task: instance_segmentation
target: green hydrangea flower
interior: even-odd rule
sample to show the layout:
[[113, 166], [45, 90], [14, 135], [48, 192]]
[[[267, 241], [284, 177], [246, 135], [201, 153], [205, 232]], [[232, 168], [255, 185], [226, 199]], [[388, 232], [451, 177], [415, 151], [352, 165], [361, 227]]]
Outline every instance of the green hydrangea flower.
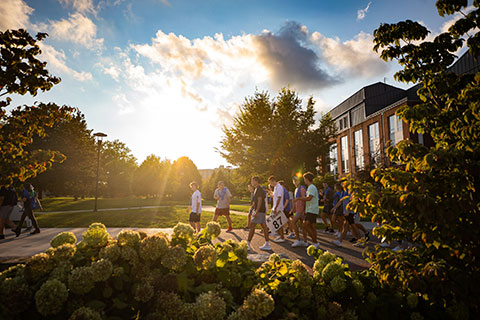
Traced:
[[47, 280], [40, 288], [35, 295], [35, 300], [37, 309], [42, 316], [54, 315], [59, 313], [68, 297], [68, 292], [66, 286], [61, 282], [55, 279], [51, 280]]
[[364, 287], [361, 281], [357, 279], [356, 279], [352, 281], [352, 284], [355, 289], [356, 292], [359, 297], [363, 296], [364, 291]]
[[167, 237], [163, 233], [159, 233], [154, 235], [146, 237], [141, 241], [139, 253], [141, 258], [144, 260], [154, 261], [162, 257], [167, 251], [169, 246]]
[[331, 280], [330, 285], [332, 290], [336, 293], [338, 293], [343, 292], [346, 288], [346, 281], [343, 277], [337, 276], [336, 276]]
[[30, 308], [33, 293], [32, 288], [28, 285], [27, 281], [24, 277], [18, 276], [19, 277], [8, 278], [4, 279], [0, 284], [0, 291], [2, 302], [1, 302], [4, 306], [8, 306], [8, 312], [13, 315], [18, 314]]
[[68, 281], [68, 277], [70, 273], [73, 268], [73, 265], [68, 261], [62, 261], [57, 264], [57, 265], [52, 271], [49, 276], [49, 279], [55, 279], [65, 283]]
[[135, 265], [139, 262], [139, 258], [136, 250], [131, 247], [127, 246], [123, 247], [121, 247], [121, 258], [126, 261], [131, 265]]
[[45, 253], [40, 253], [31, 257], [26, 263], [25, 274], [28, 278], [32, 279], [37, 280], [48, 274], [55, 267], [55, 263], [53, 259], [49, 254]]
[[49, 248], [49, 253], [57, 263], [63, 261], [67, 261], [71, 259], [75, 254], [77, 247], [73, 244], [72, 244], [66, 243], [68, 244], [63, 244], [58, 246], [54, 248]]
[[377, 298], [375, 294], [373, 292], [369, 292], [367, 295], [367, 302], [372, 305], [375, 305], [376, 303]]
[[279, 254], [274, 253], [269, 256], [269, 260], [267, 261], [272, 262], [276, 262], [281, 260], [281, 258], [277, 255]]
[[145, 302], [143, 303], [150, 301], [154, 294], [154, 289], [149, 280], [147, 279], [143, 279], [143, 280], [136, 284], [133, 288], [134, 299], [140, 302]]
[[107, 245], [109, 240], [109, 235], [104, 224], [98, 223], [94, 223], [89, 226], [87, 231], [82, 234], [83, 239], [82, 243], [84, 244], [81, 246], [98, 247], [103, 247]]
[[211, 291], [201, 294], [196, 298], [195, 307], [195, 312], [198, 320], [222, 320], [226, 315], [226, 304], [222, 298], [217, 294]]
[[77, 241], [77, 239], [75, 235], [71, 232], [62, 232], [53, 238], [50, 242], [51, 247], [55, 248], [60, 246], [61, 245], [66, 244], [70, 244], [74, 245]]
[[106, 259], [107, 259], [112, 262], [118, 261], [118, 257], [119, 259], [121, 255], [121, 250], [119, 246], [115, 243], [112, 243], [102, 248], [99, 253], [99, 258]]
[[184, 248], [180, 246], [176, 246], [174, 247], [169, 249], [166, 253], [162, 258], [162, 265], [168, 269], [176, 271], [181, 270], [186, 263], [187, 261], [187, 256]]
[[320, 277], [322, 273], [324, 268], [331, 262], [336, 260], [337, 256], [333, 254], [328, 251], [325, 251], [316, 261], [313, 268], [314, 272], [314, 276], [316, 279]]
[[407, 297], [407, 303], [410, 308], [416, 308], [418, 304], [418, 296], [416, 294], [412, 293], [410, 293]]
[[183, 302], [178, 294], [171, 292], [159, 292], [156, 296], [156, 298], [154, 306], [154, 310], [158, 312], [158, 319], [175, 319], [182, 320], [180, 310], [182, 310], [184, 306]]
[[70, 317], [69, 320], [102, 320], [102, 318], [100, 314], [92, 309], [87, 307], [80, 307], [80, 308], [74, 311]]
[[101, 259], [91, 263], [91, 267], [93, 274], [93, 278], [95, 282], [105, 281], [109, 279], [112, 274], [113, 270], [113, 266], [111, 262], [109, 260], [105, 259]]
[[211, 221], [209, 222], [208, 222], [206, 226], [205, 235], [212, 240], [216, 238], [220, 235], [221, 231], [221, 227], [219, 223], [217, 222]]
[[138, 248], [139, 245], [141, 240], [140, 235], [137, 231], [129, 230], [121, 230], [117, 237], [119, 247], [120, 246], [126, 246], [134, 248]]
[[273, 311], [275, 307], [275, 303], [271, 295], [270, 295], [263, 290], [259, 289], [254, 289], [252, 293], [246, 298], [242, 307], [247, 313], [251, 314], [254, 319], [261, 319], [266, 317]]
[[68, 278], [68, 286], [71, 291], [76, 294], [84, 294], [88, 292], [93, 289], [95, 281], [95, 276], [93, 271], [91, 267], [78, 267], [73, 269], [70, 274]]
[[191, 241], [193, 238], [195, 232], [193, 228], [188, 224], [182, 223], [179, 222], [173, 229], [172, 238], [172, 240], [177, 239], [182, 239], [186, 241], [187, 243]]
[[246, 259], [248, 255], [248, 245], [246, 241], [244, 240], [242, 240], [234, 250], [235, 255], [239, 258], [242, 259]]
[[345, 276], [345, 270], [344, 272], [345, 267], [343, 264], [337, 261], [333, 261], [326, 265], [322, 272], [322, 277], [324, 281], [328, 283], [329, 282], [334, 278], [337, 276], [344, 278]]
[[197, 249], [194, 255], [194, 261], [197, 267], [206, 270], [210, 269], [214, 267], [215, 267], [216, 261], [216, 250], [210, 245], [206, 245]]

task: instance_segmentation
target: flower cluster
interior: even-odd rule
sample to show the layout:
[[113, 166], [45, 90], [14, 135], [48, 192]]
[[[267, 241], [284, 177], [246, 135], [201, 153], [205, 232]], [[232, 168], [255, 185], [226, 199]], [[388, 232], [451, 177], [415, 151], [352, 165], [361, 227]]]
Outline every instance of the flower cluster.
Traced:
[[100, 314], [92, 309], [87, 307], [81, 307], [79, 308], [73, 312], [69, 319], [70, 320], [101, 320], [102, 318]]
[[74, 255], [76, 251], [76, 246], [73, 244], [66, 243], [58, 246], [57, 247], [48, 249], [47, 251], [53, 258], [57, 263], [59, 262], [66, 261], [70, 260]]
[[335, 293], [339, 293], [344, 291], [346, 288], [346, 281], [343, 277], [339, 276], [335, 276], [331, 281], [330, 284], [331, 288]]
[[196, 298], [195, 307], [195, 313], [198, 320], [222, 320], [226, 315], [226, 304], [224, 300], [217, 294], [211, 291], [201, 294]]
[[82, 235], [83, 239], [82, 244], [83, 242], [85, 246], [94, 247], [103, 247], [107, 244], [109, 239], [109, 235], [106, 229], [105, 225], [104, 225], [100, 223], [94, 223], [89, 226], [88, 230], [83, 233]]
[[118, 245], [121, 246], [126, 246], [134, 248], [137, 248], [140, 244], [141, 239], [140, 235], [137, 231], [129, 230], [121, 230], [117, 237]]
[[167, 252], [168, 248], [168, 240], [166, 236], [162, 232], [154, 235], [144, 238], [141, 242], [139, 253], [141, 258], [145, 260], [154, 261], [160, 258]]
[[352, 284], [356, 292], [359, 297], [362, 297], [364, 292], [364, 287], [361, 281], [357, 279], [356, 279], [352, 281]]
[[254, 289], [250, 295], [246, 298], [242, 306], [235, 312], [229, 316], [229, 320], [243, 319], [248, 320], [252, 320], [261, 319], [267, 317], [271, 313], [272, 313], [275, 307], [275, 303], [271, 295], [260, 289]]
[[121, 258], [126, 261], [131, 265], [133, 266], [137, 264], [139, 261], [139, 259], [137, 251], [133, 248], [126, 246], [125, 247], [121, 247]]
[[49, 254], [45, 253], [40, 253], [31, 257], [26, 263], [26, 276], [32, 279], [37, 279], [42, 277], [46, 275], [53, 269], [55, 265], [54, 261]]
[[68, 281], [68, 277], [70, 273], [73, 268], [73, 265], [68, 261], [62, 261], [57, 264], [57, 265], [52, 271], [49, 276], [49, 279], [55, 279], [65, 283]]
[[185, 249], [180, 246], [176, 246], [174, 247], [169, 249], [163, 257], [162, 260], [162, 265], [168, 269], [172, 270], [177, 271], [181, 270], [186, 263], [187, 261], [187, 256], [185, 250]]
[[42, 316], [54, 315], [58, 314], [61, 310], [64, 304], [68, 297], [68, 292], [66, 286], [58, 280], [54, 279], [52, 280], [47, 280], [40, 288], [35, 295], [35, 300], [37, 309]]
[[172, 241], [177, 242], [183, 240], [187, 243], [189, 243], [193, 238], [195, 232], [193, 228], [188, 224], [183, 223], [179, 223], [173, 228]]
[[314, 264], [313, 268], [314, 272], [314, 276], [317, 280], [321, 275], [323, 270], [330, 262], [337, 260], [337, 256], [333, 254], [328, 251], [326, 251], [321, 255], [319, 257]]
[[95, 276], [93, 271], [91, 267], [78, 267], [73, 269], [70, 274], [68, 278], [68, 286], [71, 291], [76, 294], [84, 294], [89, 292], [94, 287], [95, 281]]
[[104, 281], [108, 280], [112, 274], [113, 270], [113, 266], [111, 262], [109, 260], [105, 259], [102, 259], [92, 262], [91, 267], [93, 274], [93, 280], [97, 282]]
[[205, 230], [205, 234], [208, 238], [213, 240], [219, 236], [221, 232], [221, 227], [219, 223], [217, 222], [211, 221], [209, 222], [208, 222]]
[[418, 304], [418, 296], [416, 294], [412, 293], [410, 293], [407, 297], [407, 303], [410, 308], [416, 308]]
[[196, 250], [196, 251], [193, 258], [195, 263], [198, 268], [207, 270], [212, 268], [215, 267], [216, 259], [216, 250], [210, 245], [205, 245]]
[[343, 278], [345, 275], [345, 265], [340, 262], [336, 261], [333, 261], [326, 265], [322, 272], [322, 278], [325, 282], [329, 282], [334, 278], [338, 276]]
[[99, 257], [103, 259], [107, 259], [112, 262], [115, 262], [121, 255], [121, 250], [116, 243], [112, 243], [102, 248], [99, 253]]
[[153, 297], [154, 293], [154, 289], [149, 280], [150, 279], [142, 279], [142, 281], [141, 281], [134, 286], [133, 291], [134, 296], [135, 300], [139, 301], [140, 302], [148, 302]]
[[73, 233], [71, 232], [62, 232], [53, 238], [50, 242], [51, 247], [55, 248], [61, 245], [66, 244], [70, 244], [74, 245], [76, 243], [77, 239]]

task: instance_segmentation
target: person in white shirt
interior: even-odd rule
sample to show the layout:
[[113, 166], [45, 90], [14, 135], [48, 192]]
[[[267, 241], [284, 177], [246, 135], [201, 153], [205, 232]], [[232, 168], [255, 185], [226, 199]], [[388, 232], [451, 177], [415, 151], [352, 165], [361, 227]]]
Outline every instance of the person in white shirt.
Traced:
[[[270, 176], [268, 179], [270, 186], [273, 187], [272, 204], [272, 208], [271, 215], [275, 216], [280, 213], [283, 212], [284, 208], [284, 189], [283, 187], [277, 180], [274, 176]], [[278, 230], [279, 234], [273, 241], [278, 243], [283, 242], [285, 242], [284, 236], [282, 227]]]
[[197, 233], [200, 232], [200, 218], [202, 209], [202, 205], [201, 201], [202, 201], [201, 195], [198, 184], [195, 181], [190, 183], [190, 187], [193, 192], [190, 205], [187, 210], [187, 212], [191, 212], [190, 213], [189, 221], [191, 226], [195, 229]]

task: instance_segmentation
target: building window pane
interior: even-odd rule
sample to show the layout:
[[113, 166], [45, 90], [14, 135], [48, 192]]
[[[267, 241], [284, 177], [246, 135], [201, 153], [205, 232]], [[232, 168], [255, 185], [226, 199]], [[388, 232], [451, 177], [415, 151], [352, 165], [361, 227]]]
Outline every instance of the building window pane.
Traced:
[[337, 153], [337, 144], [335, 143], [331, 145], [330, 150], [330, 156], [329, 154], [330, 162], [330, 171], [333, 175], [337, 175], [338, 173]]
[[380, 160], [380, 146], [379, 131], [379, 127], [378, 122], [376, 122], [368, 126], [369, 142], [370, 155], [371, 163], [374, 164], [378, 164]]
[[389, 141], [390, 139], [392, 145], [394, 146], [403, 139], [403, 126], [401, 118], [396, 115], [395, 115], [388, 117], [389, 127]]
[[363, 146], [363, 136], [361, 128], [360, 130], [354, 132], [354, 154], [355, 164], [356, 170], [360, 170], [363, 169], [364, 165]]
[[348, 173], [349, 171], [348, 164], [349, 166], [348, 147], [348, 138], [347, 136], [343, 136], [341, 139], [341, 159], [342, 169], [342, 173]]

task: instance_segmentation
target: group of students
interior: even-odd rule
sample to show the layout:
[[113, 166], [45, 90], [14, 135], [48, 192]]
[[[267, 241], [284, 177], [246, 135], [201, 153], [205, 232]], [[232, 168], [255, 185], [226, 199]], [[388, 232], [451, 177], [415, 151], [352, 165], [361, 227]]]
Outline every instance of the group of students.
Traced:
[[33, 225], [34, 229], [30, 234], [35, 234], [40, 233], [40, 229], [34, 214], [34, 210], [38, 208], [43, 209], [34, 188], [31, 184], [25, 184], [21, 197], [23, 204], [23, 212], [17, 227], [14, 222], [10, 220], [10, 216], [18, 202], [17, 192], [13, 186], [2, 186], [0, 189], [0, 239], [5, 239], [4, 229], [7, 224], [15, 233], [17, 238], [21, 233], [22, 226], [26, 218], [29, 218]]

